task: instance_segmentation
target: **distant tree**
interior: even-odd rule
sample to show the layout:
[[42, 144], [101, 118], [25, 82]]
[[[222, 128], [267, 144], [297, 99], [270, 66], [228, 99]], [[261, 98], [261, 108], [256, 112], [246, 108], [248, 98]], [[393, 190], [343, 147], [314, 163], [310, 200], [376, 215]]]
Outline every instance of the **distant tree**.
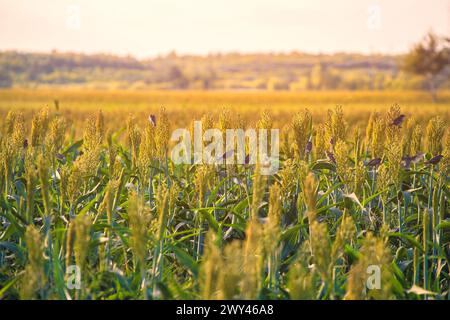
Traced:
[[211, 68], [205, 71], [201, 78], [202, 82], [203, 89], [207, 90], [213, 87], [214, 82], [217, 78], [217, 76], [213, 69]]
[[13, 79], [11, 77], [9, 73], [3, 70], [0, 70], [0, 88], [7, 88], [11, 87], [13, 83]]
[[187, 88], [188, 84], [189, 84], [182, 70], [178, 66], [174, 65], [172, 67], [171, 65], [169, 72], [168, 71], [169, 80], [173, 85], [176, 89], [183, 89]]
[[319, 90], [323, 88], [322, 87], [324, 80], [324, 68], [321, 63], [316, 63], [311, 70], [310, 75], [310, 82], [311, 88], [315, 90]]
[[285, 81], [282, 79], [275, 77], [270, 77], [267, 82], [266, 89], [269, 91], [273, 91], [288, 90], [289, 88], [289, 84]]
[[332, 89], [336, 89], [341, 81], [341, 78], [338, 72], [325, 68], [323, 69], [322, 78], [322, 83], [321, 85], [322, 89], [328, 90]]
[[434, 101], [436, 101], [436, 95], [437, 85], [436, 80], [440, 73], [444, 71], [450, 64], [450, 43], [449, 39], [442, 39], [431, 32], [429, 32], [420, 43], [416, 44], [413, 48], [405, 57], [403, 67], [406, 72], [424, 76], [426, 79], [428, 87]]

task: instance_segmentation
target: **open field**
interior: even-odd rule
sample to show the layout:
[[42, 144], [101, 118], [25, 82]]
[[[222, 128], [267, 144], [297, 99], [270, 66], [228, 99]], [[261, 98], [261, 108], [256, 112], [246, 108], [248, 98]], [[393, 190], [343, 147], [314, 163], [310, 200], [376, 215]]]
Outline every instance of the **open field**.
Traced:
[[[425, 92], [337, 92], [268, 93], [96, 91], [60, 89], [0, 90], [0, 299], [443, 299], [450, 299], [450, 92], [441, 92], [435, 105]], [[231, 128], [280, 129], [280, 170], [272, 175], [260, 175], [262, 164], [175, 164], [169, 156], [172, 146], [169, 140], [172, 131], [180, 126], [190, 128], [192, 121], [201, 119], [205, 127], [216, 127], [223, 132]]]
[[227, 108], [235, 115], [239, 115], [251, 126], [255, 124], [261, 112], [270, 109], [275, 126], [281, 128], [290, 122], [293, 114], [307, 108], [312, 114], [315, 121], [324, 122], [327, 110], [341, 104], [350, 125], [361, 125], [361, 130], [373, 111], [385, 111], [394, 104], [398, 103], [406, 114], [413, 115], [419, 121], [427, 122], [433, 115], [439, 115], [446, 120], [450, 119], [450, 92], [446, 91], [439, 93], [439, 103], [432, 103], [430, 95], [425, 92], [392, 91], [386, 92], [333, 91], [296, 93], [288, 92], [243, 92], [189, 91], [136, 91], [73, 89], [8, 89], [0, 90], [0, 114], [3, 118], [9, 110], [22, 111], [26, 119], [30, 119], [34, 113], [44, 107], [54, 108], [54, 101], [59, 100], [60, 111], [76, 124], [84, 121], [87, 115], [99, 110], [104, 113], [106, 127], [110, 126], [124, 128], [125, 124], [124, 119], [130, 113], [135, 114], [137, 121], [142, 125], [147, 119], [149, 114], [156, 114], [161, 107], [165, 107], [171, 121], [171, 126], [185, 126], [195, 119], [199, 120], [205, 112], [217, 116], [223, 108]]

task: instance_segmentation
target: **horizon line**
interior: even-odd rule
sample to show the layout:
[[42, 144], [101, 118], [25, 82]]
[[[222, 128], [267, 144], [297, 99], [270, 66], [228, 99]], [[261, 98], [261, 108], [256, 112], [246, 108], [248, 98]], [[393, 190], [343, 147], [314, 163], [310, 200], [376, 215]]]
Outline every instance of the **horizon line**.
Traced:
[[0, 53], [36, 54], [45, 54], [49, 55], [56, 54], [70, 54], [88, 56], [112, 56], [120, 58], [131, 58], [140, 61], [153, 60], [167, 57], [174, 54], [179, 58], [188, 57], [198, 57], [205, 58], [213, 56], [224, 56], [239, 55], [243, 56], [262, 55], [268, 56], [271, 55], [286, 56], [295, 54], [315, 56], [356, 55], [370, 57], [377, 56], [394, 57], [400, 57], [408, 53], [407, 51], [394, 53], [378, 52], [369, 53], [360, 51], [332, 51], [328, 52], [324, 51], [315, 52], [311, 51], [294, 50], [266, 51], [211, 51], [207, 53], [194, 53], [180, 52], [176, 50], [171, 50], [167, 52], [154, 55], [142, 56], [129, 53], [129, 54], [118, 53], [103, 51], [97, 51], [93, 52], [65, 50], [61, 51], [57, 49], [45, 50], [34, 50], [12, 49], [0, 49]]

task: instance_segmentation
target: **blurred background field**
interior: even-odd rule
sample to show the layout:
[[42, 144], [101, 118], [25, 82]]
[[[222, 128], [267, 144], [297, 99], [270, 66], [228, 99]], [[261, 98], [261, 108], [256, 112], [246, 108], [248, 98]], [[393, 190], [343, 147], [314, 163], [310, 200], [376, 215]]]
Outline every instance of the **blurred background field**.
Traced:
[[264, 110], [269, 110], [273, 116], [275, 126], [281, 128], [290, 121], [294, 114], [307, 108], [312, 114], [315, 122], [321, 122], [325, 119], [328, 109], [332, 109], [337, 105], [342, 105], [347, 121], [364, 129], [364, 125], [372, 112], [383, 112], [397, 102], [408, 116], [413, 116], [421, 122], [426, 123], [432, 116], [439, 115], [446, 120], [450, 120], [450, 91], [439, 91], [437, 102], [433, 103], [431, 96], [425, 91], [335, 91], [283, 92], [238, 92], [216, 91], [147, 91], [125, 90], [103, 90], [72, 88], [23, 89], [0, 89], [0, 114], [3, 119], [8, 110], [21, 110], [29, 120], [35, 112], [46, 107], [53, 111], [58, 103], [59, 112], [73, 121], [75, 130], [89, 115], [98, 110], [104, 113], [106, 126], [116, 128], [125, 128], [125, 119], [131, 113], [135, 114], [137, 123], [144, 123], [150, 114], [156, 114], [161, 107], [165, 107], [173, 127], [186, 126], [193, 120], [199, 120], [203, 114], [207, 113], [217, 116], [223, 108], [231, 109], [233, 115], [242, 117], [250, 127], [254, 125]]

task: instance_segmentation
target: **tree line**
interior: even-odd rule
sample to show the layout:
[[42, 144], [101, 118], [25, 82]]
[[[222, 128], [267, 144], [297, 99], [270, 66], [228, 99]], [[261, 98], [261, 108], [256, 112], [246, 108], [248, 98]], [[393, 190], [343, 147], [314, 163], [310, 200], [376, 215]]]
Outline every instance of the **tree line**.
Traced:
[[149, 59], [140, 60], [130, 56], [117, 56], [106, 54], [91, 55], [74, 53], [63, 53], [56, 51], [49, 53], [32, 53], [9, 51], [0, 52], [0, 87], [68, 86], [72, 85], [104, 87], [155, 89], [248, 90], [288, 90], [293, 91], [316, 90], [390, 90], [394, 89], [417, 90], [430, 90], [434, 97], [437, 89], [450, 89], [449, 73], [449, 39], [439, 37], [430, 33], [406, 55], [370, 55], [343, 53], [331, 54], [308, 54], [297, 52], [278, 54], [241, 54], [237, 53], [219, 54], [212, 54], [204, 56], [179, 55], [175, 52]]

